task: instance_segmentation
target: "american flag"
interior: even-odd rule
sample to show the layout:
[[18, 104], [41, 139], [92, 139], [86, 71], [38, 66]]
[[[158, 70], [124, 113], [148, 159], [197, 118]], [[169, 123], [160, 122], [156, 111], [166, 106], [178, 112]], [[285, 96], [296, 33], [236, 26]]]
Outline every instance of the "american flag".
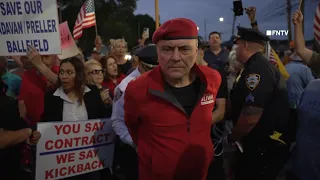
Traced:
[[266, 52], [270, 62], [276, 66], [285, 79], [288, 79], [290, 75], [289, 74], [285, 68], [283, 64], [276, 53], [272, 48], [269, 42], [268, 41]]
[[313, 50], [318, 51], [316, 52], [320, 52], [319, 46], [320, 40], [320, 3], [318, 3], [318, 6], [317, 4], [314, 20], [314, 39], [315, 37], [314, 41]]
[[84, 29], [89, 28], [94, 26], [96, 25], [95, 10], [94, 4], [94, 0], [87, 0], [83, 5], [81, 8], [79, 13], [74, 27], [73, 34], [75, 40], [79, 39], [82, 35], [83, 28]]

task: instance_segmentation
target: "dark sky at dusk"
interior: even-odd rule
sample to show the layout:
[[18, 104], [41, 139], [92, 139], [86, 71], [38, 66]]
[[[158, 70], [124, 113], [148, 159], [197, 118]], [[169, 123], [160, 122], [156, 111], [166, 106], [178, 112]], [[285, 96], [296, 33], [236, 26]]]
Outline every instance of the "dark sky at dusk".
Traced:
[[[233, 0], [159, 0], [159, 6], [160, 22], [162, 23], [172, 18], [183, 17], [191, 19], [196, 22], [199, 28], [199, 34], [204, 37], [205, 35], [205, 20], [207, 25], [206, 31], [207, 36], [212, 31], [218, 31], [223, 33], [223, 40], [227, 40], [231, 37], [232, 31], [232, 27], [233, 13], [231, 9], [233, 5]], [[257, 9], [257, 16], [256, 18], [258, 22], [260, 30], [265, 33], [266, 30], [287, 30], [286, 0], [242, 0], [243, 7], [255, 6]], [[313, 20], [316, 6], [318, 2], [313, 2], [316, 0], [305, 0], [305, 35], [306, 39], [313, 39]], [[138, 0], [136, 14], [148, 14], [153, 17], [155, 13], [154, 8], [154, 0]], [[247, 27], [251, 26], [245, 13], [243, 16], [237, 18], [236, 25]], [[292, 0], [293, 12], [299, 7], [299, 0]], [[280, 36], [272, 36], [271, 39], [287, 39], [287, 36], [278, 37]], [[220, 16], [224, 18], [224, 22], [219, 21]]]

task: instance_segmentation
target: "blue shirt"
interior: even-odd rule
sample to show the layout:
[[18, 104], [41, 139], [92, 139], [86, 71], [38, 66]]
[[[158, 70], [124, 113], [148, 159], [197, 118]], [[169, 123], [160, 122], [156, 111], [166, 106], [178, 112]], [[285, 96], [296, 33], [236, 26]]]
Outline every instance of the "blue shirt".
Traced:
[[134, 146], [134, 145], [133, 141], [125, 124], [124, 115], [124, 110], [123, 105], [124, 107], [124, 101], [125, 91], [127, 86], [129, 82], [135, 79], [141, 75], [141, 74], [138, 69], [137, 67], [134, 71], [121, 81], [121, 82], [115, 89], [114, 95], [115, 94], [114, 98], [112, 115], [111, 120], [112, 118], [112, 125], [115, 132], [119, 137], [123, 143], [128, 144], [132, 146]]
[[206, 62], [210, 65], [210, 64], [214, 64], [218, 66], [220, 69], [224, 69], [228, 61], [229, 53], [228, 51], [221, 49], [220, 53], [217, 55], [216, 55], [211, 51], [209, 50], [204, 52], [204, 58], [203, 58], [205, 61]]
[[18, 75], [14, 74], [9, 71], [8, 71], [1, 77], [4, 82], [8, 85], [7, 96], [9, 96], [13, 98], [17, 98], [19, 96], [21, 81], [21, 79]]
[[288, 80], [286, 81], [288, 90], [288, 96], [290, 104], [290, 108], [296, 109], [300, 99], [301, 94], [305, 88], [314, 78], [310, 69], [310, 68], [303, 64], [302, 61], [292, 61], [285, 66], [285, 67], [290, 76]]
[[320, 117], [320, 78], [311, 82], [306, 88], [301, 97], [300, 104], [298, 108], [298, 127], [297, 132], [296, 145], [294, 150], [293, 159], [293, 171], [300, 180], [320, 180]]

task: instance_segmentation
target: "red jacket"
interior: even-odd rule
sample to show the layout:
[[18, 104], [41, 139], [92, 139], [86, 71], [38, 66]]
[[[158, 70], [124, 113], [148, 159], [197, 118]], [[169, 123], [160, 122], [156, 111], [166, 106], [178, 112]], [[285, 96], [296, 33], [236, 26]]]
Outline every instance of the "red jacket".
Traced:
[[[197, 103], [190, 118], [171, 101], [172, 99], [164, 86], [164, 80], [162, 77], [161, 70], [159, 66], [153, 70], [140, 76], [139, 78], [130, 82], [125, 93], [125, 102], [124, 106], [125, 114], [125, 121], [131, 136], [138, 148], [139, 164], [139, 180], [205, 180], [209, 164], [211, 163], [214, 154], [213, 149], [213, 145], [210, 136], [210, 132], [212, 121], [212, 113], [214, 106], [214, 101], [221, 82], [221, 77], [218, 72], [208, 67], [195, 65], [193, 69], [200, 78], [203, 84], [203, 94]], [[189, 129], [188, 126], [188, 119], [189, 121]]]
[[109, 92], [112, 98], [114, 97], [114, 90], [116, 87], [116, 86], [120, 84], [122, 80], [126, 77], [124, 74], [119, 74], [121, 75], [116, 78], [117, 79], [117, 83], [115, 83], [110, 79], [105, 79], [105, 80], [102, 84], [102, 86], [108, 88], [109, 90]]

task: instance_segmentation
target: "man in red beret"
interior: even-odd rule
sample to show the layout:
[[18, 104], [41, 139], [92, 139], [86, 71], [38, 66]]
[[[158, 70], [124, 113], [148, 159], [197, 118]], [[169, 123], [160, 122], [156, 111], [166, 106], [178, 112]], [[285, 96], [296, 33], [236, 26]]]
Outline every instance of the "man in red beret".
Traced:
[[198, 37], [197, 25], [192, 20], [181, 18], [166, 21], [153, 35], [153, 41], [156, 45], [157, 49], [159, 65], [153, 70], [140, 76], [135, 80], [130, 82], [126, 90], [124, 108], [125, 114], [124, 118], [130, 134], [136, 146], [139, 158], [139, 180], [205, 180], [209, 164], [212, 160], [214, 152], [212, 142], [210, 136], [210, 128], [212, 124], [212, 113], [214, 106], [217, 92], [221, 82], [221, 78], [218, 72], [208, 67], [196, 65]]

